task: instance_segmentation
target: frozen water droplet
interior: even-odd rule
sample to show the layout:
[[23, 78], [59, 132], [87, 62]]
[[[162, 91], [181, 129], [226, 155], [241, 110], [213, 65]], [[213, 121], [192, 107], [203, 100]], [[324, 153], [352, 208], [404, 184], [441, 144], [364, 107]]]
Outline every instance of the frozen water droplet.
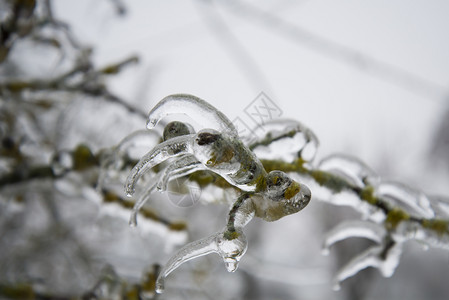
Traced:
[[299, 157], [300, 157], [306, 161], [312, 161], [315, 156], [319, 143], [318, 139], [310, 129], [297, 121], [285, 119], [275, 119], [259, 125], [252, 130], [257, 136], [247, 140], [248, 147], [253, 150], [259, 158], [266, 159], [280, 159], [290, 161], [292, 161]]
[[418, 217], [431, 218], [435, 217], [435, 214], [432, 208], [429, 200], [425, 194], [404, 184], [396, 182], [388, 181], [384, 181], [379, 184], [376, 190], [376, 195], [384, 199], [394, 206], [398, 206], [404, 209], [409, 213]]
[[156, 293], [161, 294], [164, 292], [165, 288], [165, 280], [164, 278], [159, 276], [156, 282], [156, 287], [155, 289]]
[[367, 165], [356, 158], [351, 156], [340, 154], [334, 154], [325, 158], [320, 162], [318, 167], [320, 170], [328, 172], [345, 178], [348, 182], [357, 187], [362, 188], [369, 184], [370, 185], [376, 186], [379, 180], [378, 175], [367, 166]]
[[236, 259], [232, 258], [226, 258], [225, 261], [225, 265], [228, 272], [235, 272], [237, 270], [238, 266], [238, 261]]
[[221, 112], [207, 102], [199, 98], [192, 95], [182, 94], [178, 94], [174, 95], [168, 96], [163, 99], [150, 111], [147, 123], [147, 128], [154, 128], [161, 119], [172, 114], [184, 114], [188, 116], [193, 120], [201, 124], [205, 128], [210, 128], [237, 137], [238, 135], [237, 131], [231, 121]]
[[227, 239], [224, 234], [217, 235], [216, 240], [217, 248], [217, 252], [222, 258], [225, 264], [226, 268], [228, 272], [234, 272], [237, 270], [240, 259], [245, 253], [247, 249], [247, 241], [245, 235], [240, 231], [235, 233], [239, 236], [232, 239]]
[[146, 123], [147, 130], [148, 129], [152, 129], [157, 125], [158, 121], [157, 119], [148, 119]]
[[135, 192], [133, 185], [129, 184], [128, 183], [125, 187], [126, 191], [126, 193], [125, 193], [127, 197], [131, 198]]

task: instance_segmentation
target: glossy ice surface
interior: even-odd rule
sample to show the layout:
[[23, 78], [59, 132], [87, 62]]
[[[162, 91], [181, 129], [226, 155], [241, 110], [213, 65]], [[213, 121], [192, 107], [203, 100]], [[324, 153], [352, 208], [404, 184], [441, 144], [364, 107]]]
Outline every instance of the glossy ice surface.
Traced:
[[[141, 158], [131, 171], [125, 185], [125, 191], [128, 196], [134, 195], [136, 185], [141, 176], [163, 162], [170, 161], [167, 167], [159, 171], [145, 193], [135, 204], [130, 220], [130, 226], [137, 226], [137, 214], [155, 188], [161, 192], [165, 191], [170, 180], [201, 170], [207, 170], [220, 176], [228, 183], [240, 191], [241, 195], [235, 202], [229, 213], [227, 226], [220, 232], [215, 233], [208, 237], [188, 244], [179, 250], [167, 263], [160, 273], [156, 285], [156, 292], [161, 293], [164, 289], [165, 277], [185, 262], [194, 258], [211, 253], [218, 253], [222, 258], [228, 271], [233, 272], [237, 269], [239, 261], [246, 251], [248, 243], [242, 229], [255, 215], [267, 221], [273, 221], [302, 210], [310, 201], [311, 193], [308, 187], [291, 179], [286, 173], [278, 171], [266, 172], [262, 164], [253, 152], [240, 139], [234, 126], [227, 117], [207, 102], [192, 95], [172, 95], [161, 100], [150, 113], [147, 126], [150, 130], [164, 117], [174, 114], [186, 114], [197, 122], [203, 123], [204, 129], [194, 133], [190, 125], [179, 122], [169, 123], [164, 130], [163, 142], [155, 146]], [[312, 132], [296, 123], [289, 130], [296, 136], [303, 138], [305, 142], [301, 149], [296, 149], [297, 154], [306, 149], [310, 160], [313, 158], [318, 142]], [[279, 124], [274, 124], [272, 137], [281, 140], [284, 133], [274, 130]]]

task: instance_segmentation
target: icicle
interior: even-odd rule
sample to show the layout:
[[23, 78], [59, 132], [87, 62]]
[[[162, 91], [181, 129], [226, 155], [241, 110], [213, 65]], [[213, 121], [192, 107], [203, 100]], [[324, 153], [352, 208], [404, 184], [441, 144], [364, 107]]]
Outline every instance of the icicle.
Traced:
[[377, 268], [384, 277], [391, 277], [393, 274], [399, 263], [402, 252], [402, 243], [393, 243], [384, 245], [370, 247], [362, 253], [354, 258], [337, 273], [334, 284], [334, 290], [338, 290], [340, 287], [340, 283], [348, 278], [353, 276], [362, 270], [371, 267]]
[[190, 174], [197, 171], [206, 169], [206, 167], [199, 162], [194, 156], [190, 155], [186, 155], [181, 157], [173, 162], [165, 169], [164, 168], [163, 174], [159, 176], [159, 179], [157, 184], [157, 188], [161, 193], [167, 189], [168, 181], [174, 179]]
[[177, 94], [175, 95], [168, 96], [163, 99], [150, 111], [147, 124], [147, 128], [150, 129], [154, 128], [161, 119], [171, 114], [183, 114], [187, 115], [195, 121], [201, 124], [205, 128], [209, 128], [214, 129], [220, 132], [226, 133], [237, 138], [238, 134], [237, 131], [231, 121], [221, 112], [207, 102], [199, 98], [192, 95], [182, 94]]
[[159, 273], [156, 283], [156, 293], [162, 293], [165, 288], [165, 279], [168, 275], [182, 264], [192, 259], [212, 253], [217, 251], [217, 247], [215, 241], [217, 234], [211, 236], [188, 244], [183, 247], [173, 256], [169, 260]]
[[404, 184], [395, 182], [388, 181], [384, 181], [379, 184], [376, 190], [376, 196], [380, 197], [390, 202], [394, 206], [398, 206], [402, 208], [406, 209], [406, 211], [418, 217], [431, 218], [435, 217], [435, 213], [431, 207], [430, 201], [425, 194]]
[[137, 215], [139, 211], [145, 204], [150, 198], [150, 196], [154, 189], [156, 185], [156, 180], [153, 180], [151, 184], [147, 188], [143, 195], [138, 198], [140, 199], [136, 201], [133, 207], [129, 221], [129, 226], [132, 227], [136, 227], [137, 225]]
[[156, 165], [164, 161], [169, 158], [174, 157], [188, 153], [191, 149], [191, 144], [194, 134], [172, 138], [162, 143], [153, 148], [153, 149], [140, 159], [140, 160], [137, 164], [132, 170], [129, 175], [125, 185], [125, 190], [126, 194], [130, 197], [135, 192], [134, 188], [135, 184], [140, 177], [142, 175]]
[[323, 255], [328, 255], [330, 247], [337, 242], [350, 238], [356, 237], [369, 239], [378, 243], [381, 243], [384, 238], [386, 234], [385, 229], [381, 226], [377, 224], [369, 222], [359, 221], [349, 221], [340, 224], [335, 227], [329, 232], [325, 235], [322, 251]]
[[162, 293], [165, 288], [165, 278], [174, 270], [184, 263], [192, 259], [212, 253], [218, 253], [222, 258], [228, 271], [233, 272], [237, 269], [239, 261], [246, 251], [247, 247], [247, 243], [246, 238], [242, 232], [239, 233], [239, 237], [231, 240], [225, 238], [223, 233], [219, 232], [206, 238], [190, 243], [181, 248], [175, 255], [171, 257], [159, 274], [156, 283], [156, 293]]
[[364, 163], [357, 159], [351, 156], [340, 154], [333, 154], [323, 159], [319, 164], [318, 169], [334, 174], [338, 176], [341, 176], [353, 185], [360, 188], [364, 188], [367, 184], [374, 186], [376, 186], [379, 180], [378, 175], [373, 171]]
[[379, 263], [378, 255], [379, 255], [383, 248], [383, 247], [379, 246], [375, 246], [368, 249], [359, 255], [354, 258], [347, 264], [341, 269], [339, 271], [335, 278], [333, 289], [338, 291], [340, 288], [340, 283], [348, 278], [353, 276], [362, 270], [369, 267], [378, 267]]
[[292, 161], [299, 157], [306, 161], [312, 161], [316, 154], [319, 142], [315, 134], [308, 128], [299, 122], [287, 119], [275, 119], [259, 125], [253, 129], [253, 131], [257, 137], [247, 142], [250, 149], [254, 151], [259, 158], [264, 159], [280, 159], [290, 161]]
[[[203, 170], [204, 166], [198, 162], [194, 161], [195, 158], [191, 156], [182, 156], [182, 157], [170, 164], [168, 167], [161, 171], [161, 175], [158, 174], [159, 179], [155, 178], [152, 179], [150, 186], [147, 187], [144, 193], [140, 196], [138, 201], [134, 205], [129, 222], [129, 226], [133, 227], [137, 226], [137, 216], [138, 212], [149, 199], [151, 195], [156, 187], [161, 193], [167, 190], [167, 186], [169, 181], [188, 175], [199, 170]], [[183, 165], [188, 162], [190, 162], [190, 164]]]

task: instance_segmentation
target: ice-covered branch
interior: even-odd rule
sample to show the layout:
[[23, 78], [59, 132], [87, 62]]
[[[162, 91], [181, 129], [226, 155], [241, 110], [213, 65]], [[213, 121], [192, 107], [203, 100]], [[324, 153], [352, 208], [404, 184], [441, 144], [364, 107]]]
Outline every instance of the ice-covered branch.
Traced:
[[[399, 263], [404, 241], [417, 240], [431, 247], [449, 249], [449, 216], [434, 208], [439, 205], [433, 202], [423, 193], [404, 184], [384, 180], [357, 158], [336, 153], [323, 159], [317, 164], [313, 162], [319, 143], [314, 133], [301, 123], [290, 120], [277, 120], [267, 123], [263, 129], [267, 134], [245, 144], [240, 141], [232, 126], [228, 130], [221, 128], [227, 125], [227, 118], [222, 116], [217, 109], [207, 104], [203, 116], [206, 125], [223, 131], [205, 129], [196, 134], [187, 131], [154, 147], [147, 155], [143, 156], [134, 169], [146, 166], [151, 169], [165, 160], [175, 159], [162, 173], [173, 172], [172, 168], [182, 170], [191, 164], [198, 165], [210, 177], [206, 181], [203, 176], [196, 176], [194, 168], [189, 174], [189, 181], [195, 181], [201, 186], [214, 185], [218, 188], [230, 188], [242, 193], [231, 208], [227, 226], [224, 232], [210, 237], [214, 242], [217, 236], [223, 236], [229, 242], [244, 236], [242, 230], [248, 220], [256, 216], [268, 221], [273, 221], [301, 210], [309, 202], [311, 195], [308, 187], [291, 179], [287, 174], [295, 174], [315, 187], [316, 197], [330, 204], [349, 206], [360, 213], [362, 220], [337, 226], [327, 237], [324, 244], [324, 252], [328, 252], [330, 246], [338, 241], [352, 237], [366, 238], [378, 243], [352, 260], [336, 275], [336, 287], [345, 279], [368, 267], [378, 268], [383, 276], [391, 276]], [[199, 99], [188, 95], [165, 97], [150, 114], [151, 127], [168, 114], [183, 113], [182, 105], [193, 106], [191, 99]], [[196, 253], [194, 249], [198, 244], [194, 242], [189, 246], [182, 248], [184, 254], [174, 260], [176, 265], [167, 267], [168, 272], [161, 274], [161, 280], [183, 262], [199, 255], [187, 255], [190, 249]], [[125, 190], [131, 192], [138, 180], [132, 171]], [[152, 154], [159, 153], [161, 149], [166, 149], [163, 158]], [[194, 103], [194, 107], [204, 105], [204, 101], [200, 99]], [[218, 251], [215, 246], [200, 255]], [[188, 154], [188, 159], [175, 157]], [[168, 180], [167, 176], [156, 174], [165, 178], [164, 183]], [[321, 196], [320, 190], [328, 191]], [[250, 210], [240, 208], [250, 206]]]
[[305, 167], [303, 159], [299, 158], [291, 164], [283, 161], [263, 160], [264, 165], [267, 170], [277, 169], [296, 173], [313, 181], [319, 186], [331, 192], [331, 197], [319, 199], [331, 204], [349, 206], [360, 213], [363, 221], [342, 224], [333, 229], [325, 240], [323, 252], [327, 253], [330, 246], [337, 241], [353, 237], [367, 238], [380, 244], [369, 249], [349, 262], [337, 275], [335, 287], [338, 287], [340, 282], [368, 267], [378, 268], [383, 276], [390, 277], [398, 265], [402, 253], [403, 245], [406, 241], [414, 240], [430, 247], [445, 249], [449, 249], [449, 216], [445, 210], [446, 202], [438, 199], [431, 199], [422, 192], [401, 183], [382, 180], [379, 176], [363, 163], [355, 158], [344, 155], [333, 155], [322, 160], [316, 168]]

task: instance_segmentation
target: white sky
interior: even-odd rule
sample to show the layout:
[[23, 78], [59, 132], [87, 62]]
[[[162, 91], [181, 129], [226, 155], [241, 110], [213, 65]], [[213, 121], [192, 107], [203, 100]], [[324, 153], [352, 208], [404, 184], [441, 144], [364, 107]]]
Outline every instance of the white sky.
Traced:
[[[368, 1], [291, 1], [242, 1], [246, 6], [240, 6], [240, 1], [216, 1], [210, 6], [207, 1], [127, 1], [128, 15], [122, 19], [116, 16], [110, 1], [54, 0], [56, 14], [73, 25], [79, 39], [95, 46], [95, 58], [99, 64], [107, 64], [137, 53], [141, 59], [140, 65], [127, 71], [111, 82], [112, 89], [142, 109], [149, 111], [154, 104], [165, 96], [175, 93], [190, 93], [209, 101], [231, 118], [244, 117], [243, 109], [263, 90], [283, 111], [283, 116], [299, 120], [314, 130], [321, 142], [318, 158], [334, 152], [343, 152], [356, 155], [391, 178], [415, 184], [430, 193], [439, 192], [449, 194], [449, 189], [439, 177], [422, 162], [433, 136], [433, 132], [449, 102], [449, 34], [449, 1], [390, 0]], [[349, 53], [359, 53], [392, 68], [394, 72], [382, 73], [371, 59], [357, 62], [341, 59]], [[403, 75], [421, 78], [415, 82], [403, 83]], [[313, 40], [307, 40], [302, 32], [312, 35]]]

